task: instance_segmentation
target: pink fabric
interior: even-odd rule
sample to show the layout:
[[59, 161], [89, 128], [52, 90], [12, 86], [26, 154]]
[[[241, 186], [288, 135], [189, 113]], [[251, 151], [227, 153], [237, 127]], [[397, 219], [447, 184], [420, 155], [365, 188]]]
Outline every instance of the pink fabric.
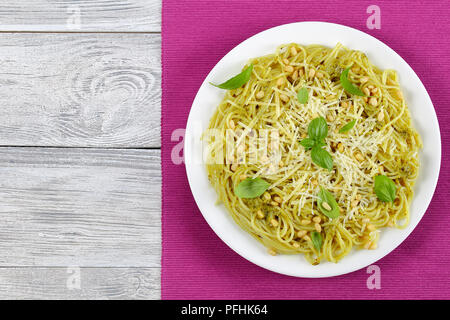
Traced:
[[[450, 6], [448, 0], [438, 1], [305, 1], [245, 0], [197, 1], [163, 0], [162, 60], [163, 64], [162, 129], [162, 177], [163, 181], [162, 238], [162, 299], [413, 299], [450, 298], [450, 247], [449, 243], [450, 215], [449, 179], [450, 175], [450, 117], [449, 113], [450, 79]], [[436, 193], [428, 210], [418, 227], [400, 247], [375, 264], [381, 268], [381, 290], [369, 290], [366, 285], [368, 275], [366, 269], [342, 276], [325, 279], [302, 279], [275, 274], [250, 263], [232, 251], [217, 237], [204, 220], [191, 195], [183, 165], [175, 165], [171, 160], [171, 150], [178, 142], [171, 142], [171, 133], [178, 128], [185, 128], [189, 111], [196, 92], [209, 71], [229, 50], [250, 36], [271, 27], [287, 23], [307, 20], [339, 23], [359, 29], [380, 39], [401, 55], [414, 69], [425, 85], [434, 103], [441, 127], [443, 153], [441, 173]], [[381, 30], [370, 30], [366, 27], [367, 7], [374, 4], [381, 8]]]

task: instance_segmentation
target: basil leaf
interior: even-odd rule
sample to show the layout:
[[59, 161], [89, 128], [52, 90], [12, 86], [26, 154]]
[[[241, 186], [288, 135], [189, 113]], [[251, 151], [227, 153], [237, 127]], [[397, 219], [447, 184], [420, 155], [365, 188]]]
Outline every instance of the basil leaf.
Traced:
[[300, 89], [297, 95], [298, 101], [302, 104], [306, 104], [308, 101], [308, 92], [307, 88], [303, 87], [304, 88]]
[[326, 120], [322, 117], [318, 117], [311, 121], [308, 127], [308, 133], [309, 137], [315, 140], [320, 142], [322, 140], [327, 136], [328, 132], [328, 126]]
[[326, 146], [326, 142], [325, 144], [324, 140], [320, 141], [316, 141], [315, 147], [316, 146], [321, 147]]
[[259, 178], [252, 179], [254, 178], [248, 178], [239, 183], [239, 185], [235, 188], [234, 192], [237, 197], [242, 198], [255, 198], [260, 196], [267, 190], [270, 185], [271, 184], [262, 179], [258, 177]]
[[[322, 187], [318, 194], [318, 206], [321, 212], [328, 217], [332, 219], [339, 217], [340, 214], [339, 207], [332, 193]], [[327, 210], [327, 209], [323, 207], [323, 203], [327, 203], [331, 208], [331, 210]]]
[[342, 86], [345, 90], [346, 91], [351, 94], [361, 96], [365, 96], [363, 92], [357, 87], [354, 86], [348, 79], [348, 75], [350, 68], [346, 68], [341, 74], [340, 78], [340, 82]]
[[326, 150], [321, 148], [321, 147], [317, 145], [312, 148], [311, 155], [312, 161], [317, 165], [321, 167], [326, 169], [331, 170], [333, 166], [333, 160], [331, 156]]
[[308, 150], [312, 148], [316, 145], [316, 141], [314, 139], [308, 138], [306, 138], [301, 141], [300, 140], [300, 144], [304, 147], [305, 147], [306, 150]]
[[377, 196], [381, 201], [386, 202], [392, 202], [395, 200], [396, 196], [396, 186], [394, 182], [389, 178], [383, 175], [379, 175], [375, 177], [374, 190]]
[[321, 234], [316, 231], [315, 231], [311, 233], [311, 239], [313, 244], [317, 251], [320, 251], [321, 247], [322, 247], [323, 241]]
[[339, 130], [339, 133], [345, 133], [351, 130], [354, 126], [356, 124], [356, 120], [353, 120], [349, 122], [345, 125]]
[[251, 76], [253, 68], [253, 64], [251, 64], [239, 74], [221, 84], [217, 85], [210, 83], [212, 85], [222, 89], [231, 90], [236, 89], [247, 83]]

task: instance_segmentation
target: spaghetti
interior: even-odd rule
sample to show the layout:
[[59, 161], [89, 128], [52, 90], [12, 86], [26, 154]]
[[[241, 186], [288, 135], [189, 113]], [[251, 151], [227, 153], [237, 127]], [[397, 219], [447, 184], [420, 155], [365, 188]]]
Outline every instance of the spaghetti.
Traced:
[[[413, 196], [413, 187], [418, 174], [421, 139], [411, 123], [411, 118], [400, 88], [397, 73], [393, 70], [381, 70], [372, 65], [364, 53], [346, 48], [338, 43], [333, 49], [318, 45], [302, 46], [294, 43], [280, 46], [274, 54], [251, 59], [248, 65], [253, 66], [250, 79], [237, 89], [229, 90], [211, 118], [209, 128], [214, 134], [205, 134], [203, 138], [208, 146], [206, 167], [211, 184], [237, 224], [265, 245], [271, 254], [304, 254], [309, 263], [318, 264], [322, 259], [337, 263], [354, 248], [376, 249], [381, 227], [405, 227], [409, 221], [409, 206]], [[311, 151], [299, 142], [308, 138], [308, 127], [312, 120], [320, 117], [326, 120], [328, 132], [322, 147], [333, 159], [331, 171], [319, 166], [311, 158]], [[237, 197], [236, 192], [237, 185], [250, 178], [261, 178], [270, 186], [259, 196], [251, 198]], [[384, 175], [394, 182], [396, 188], [395, 201], [381, 202], [374, 190], [374, 180], [377, 175]], [[335, 197], [339, 212], [338, 218], [329, 218], [319, 206], [319, 194], [323, 188]], [[340, 81], [341, 74], [349, 67], [348, 78], [364, 95], [357, 95], [347, 92]], [[326, 202], [322, 207], [330, 207]]]

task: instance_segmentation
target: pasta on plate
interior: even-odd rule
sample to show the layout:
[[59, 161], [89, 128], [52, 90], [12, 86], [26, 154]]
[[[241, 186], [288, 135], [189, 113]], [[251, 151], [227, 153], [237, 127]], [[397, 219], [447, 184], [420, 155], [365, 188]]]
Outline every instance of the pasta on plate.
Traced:
[[397, 74], [394, 70], [381, 70], [372, 64], [364, 53], [346, 48], [339, 44], [332, 48], [316, 45], [304, 46], [293, 43], [279, 46], [274, 54], [251, 59], [240, 74], [217, 86], [226, 90], [225, 96], [212, 117], [203, 139], [208, 148], [206, 168], [209, 179], [219, 198], [237, 224], [267, 247], [270, 254], [303, 254], [310, 263], [317, 264], [322, 260], [337, 262], [348, 254], [353, 248], [376, 249], [381, 229], [385, 227], [405, 227], [409, 220], [409, 208], [413, 195], [413, 187], [418, 174], [421, 140], [413, 126], [409, 112], [401, 91]]

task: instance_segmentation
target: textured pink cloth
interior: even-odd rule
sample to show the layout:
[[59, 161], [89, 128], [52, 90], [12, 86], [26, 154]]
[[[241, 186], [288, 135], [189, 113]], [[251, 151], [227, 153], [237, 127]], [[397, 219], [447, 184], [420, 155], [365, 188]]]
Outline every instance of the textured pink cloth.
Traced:
[[[303, 1], [247, 0], [195, 1], [163, 0], [162, 60], [163, 64], [162, 131], [162, 192], [163, 196], [162, 219], [162, 299], [413, 299], [450, 298], [450, 245], [449, 241], [450, 219], [450, 153], [450, 118], [449, 111], [450, 81], [450, 4], [448, 0], [438, 1]], [[197, 90], [212, 67], [232, 48], [250, 36], [271, 27], [288, 23], [308, 20], [333, 22], [354, 27], [375, 36], [399, 53], [411, 66], [422, 80], [432, 99], [440, 122], [443, 152], [440, 178], [434, 198], [424, 217], [416, 229], [404, 243], [385, 258], [375, 264], [381, 268], [381, 290], [369, 290], [366, 285], [368, 275], [366, 269], [338, 277], [323, 279], [302, 279], [280, 275], [263, 269], [245, 260], [228, 248], [207, 225], [195, 203], [188, 185], [184, 165], [174, 165], [171, 160], [171, 150], [178, 142], [171, 142], [171, 133], [178, 128], [185, 128], [189, 111]], [[366, 27], [367, 9], [373, 3], [381, 8], [381, 30], [370, 30]]]

